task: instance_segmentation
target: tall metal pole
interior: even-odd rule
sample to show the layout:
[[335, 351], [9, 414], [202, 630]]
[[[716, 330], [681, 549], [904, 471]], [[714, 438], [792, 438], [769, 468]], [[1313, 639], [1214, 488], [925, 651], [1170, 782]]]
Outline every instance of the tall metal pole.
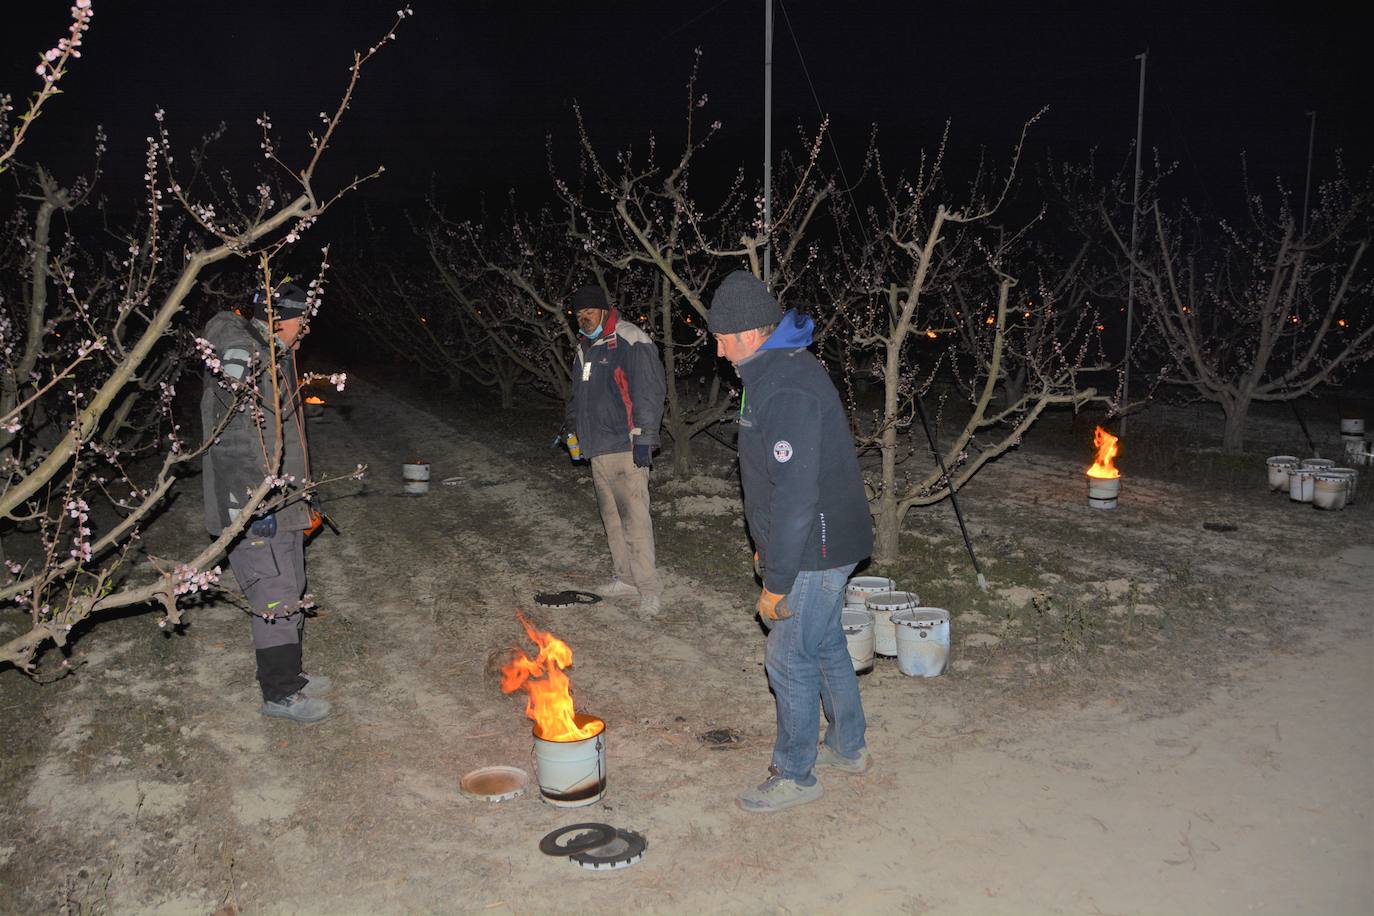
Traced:
[[1316, 111], [1307, 111], [1307, 115], [1310, 120], [1309, 147], [1307, 161], [1304, 201], [1302, 215], [1302, 236], [1304, 239], [1306, 235], [1311, 179], [1316, 119], [1317, 115]]
[[1143, 138], [1143, 120], [1147, 50], [1136, 56], [1140, 63], [1136, 150], [1130, 249], [1131, 262], [1129, 275], [1122, 396], [1122, 418], [1118, 435], [1124, 438], [1127, 419], [1126, 411], [1129, 405], [1129, 394], [1135, 282], [1135, 260], [1137, 253], [1138, 200], [1142, 173], [1141, 162]]
[[[763, 165], [764, 203], [763, 215], [765, 231], [771, 235], [771, 130], [772, 88], [773, 24], [773, 0], [765, 0], [765, 57], [764, 90], [764, 161]], [[771, 242], [765, 238], [763, 258], [763, 282], [770, 284], [771, 268]]]

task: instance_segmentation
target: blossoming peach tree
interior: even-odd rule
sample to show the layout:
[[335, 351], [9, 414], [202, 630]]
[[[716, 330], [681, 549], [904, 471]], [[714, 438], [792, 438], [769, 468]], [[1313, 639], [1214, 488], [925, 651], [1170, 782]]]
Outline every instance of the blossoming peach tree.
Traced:
[[[210, 140], [179, 163], [167, 112], [158, 109], [144, 150], [143, 211], [113, 252], [95, 250], [69, 235], [54, 242], [51, 216], [84, 203], [95, 177], [67, 184], [37, 168], [27, 170], [38, 192], [20, 199], [38, 201], [30, 213], [19, 200], [5, 225], [17, 242], [0, 281], [0, 562], [1, 622], [21, 614], [20, 632], [0, 642], [0, 663], [42, 680], [59, 677], [81, 662], [66, 651], [50, 665], [43, 650], [67, 648], [75, 628], [106, 610], [143, 605], [159, 606], [158, 626], [175, 628], [188, 605], [219, 584], [221, 556], [254, 514], [283, 505], [288, 482], [310, 491], [324, 480], [291, 481], [281, 474], [283, 404], [279, 385], [258, 385], [255, 371], [239, 382], [222, 374], [210, 345], [194, 336], [196, 298], [211, 268], [246, 277], [269, 301], [282, 281], [277, 263], [341, 197], [383, 171], [381, 167], [325, 193], [315, 177], [368, 64], [413, 13], [404, 7], [383, 37], [365, 51], [356, 52], [337, 107], [321, 117], [300, 159], [283, 152], [269, 114], [257, 120], [263, 159], [256, 186], [246, 193], [223, 184], [217, 193], [206, 180]], [[213, 444], [218, 430], [190, 433], [179, 427], [173, 405], [179, 380], [201, 374], [230, 393], [237, 411], [250, 412], [262, 431], [269, 472], [248, 494], [236, 522], [203, 548], [183, 548], [185, 556], [159, 557], [139, 551], [140, 540], [179, 487], [178, 474]], [[50, 109], [63, 76], [79, 57], [93, 18], [92, 0], [75, 0], [69, 31], [38, 63], [39, 87], [17, 115], [10, 96], [0, 95], [0, 171], [22, 166], [21, 149], [39, 116]], [[328, 247], [308, 288], [308, 315], [314, 315], [324, 300]], [[328, 380], [341, 388], [346, 379], [339, 373]]]

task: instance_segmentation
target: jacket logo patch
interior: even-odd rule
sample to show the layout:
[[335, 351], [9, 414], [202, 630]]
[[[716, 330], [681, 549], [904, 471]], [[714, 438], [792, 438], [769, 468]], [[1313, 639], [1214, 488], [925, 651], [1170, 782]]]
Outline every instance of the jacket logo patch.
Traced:
[[773, 453], [775, 460], [780, 463], [784, 463], [790, 460], [793, 455], [793, 449], [790, 443], [785, 440], [779, 440], [773, 444]]

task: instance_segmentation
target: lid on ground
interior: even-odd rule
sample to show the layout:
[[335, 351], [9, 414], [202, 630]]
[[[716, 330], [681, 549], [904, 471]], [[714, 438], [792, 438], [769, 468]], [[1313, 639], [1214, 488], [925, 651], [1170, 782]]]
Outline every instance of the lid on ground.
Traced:
[[529, 777], [525, 771], [515, 767], [502, 765], [480, 767], [460, 777], [459, 787], [462, 794], [477, 800], [497, 802], [513, 799], [523, 795], [528, 785]]
[[545, 608], [564, 608], [584, 604], [588, 605], [598, 603], [602, 600], [600, 596], [590, 592], [577, 590], [566, 590], [557, 592], [546, 592], [536, 593], [534, 597], [536, 605]]
[[615, 839], [605, 845], [574, 854], [570, 856], [571, 861], [582, 868], [590, 870], [613, 870], [627, 867], [643, 859], [647, 846], [647, 841], [640, 833], [618, 828]]

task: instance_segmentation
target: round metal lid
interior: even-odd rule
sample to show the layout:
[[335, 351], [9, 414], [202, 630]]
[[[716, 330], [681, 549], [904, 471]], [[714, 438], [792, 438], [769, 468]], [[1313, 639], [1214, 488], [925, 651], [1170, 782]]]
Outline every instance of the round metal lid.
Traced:
[[627, 867], [641, 860], [647, 848], [647, 840], [640, 834], [633, 831], [620, 829], [616, 831], [616, 838], [604, 845], [570, 856], [571, 861], [584, 869], [595, 870], [613, 870]]
[[867, 595], [866, 604], [868, 608], [876, 610], [903, 609], [919, 606], [919, 598], [915, 593], [900, 591]]
[[601, 596], [586, 591], [574, 590], [566, 590], [557, 592], [546, 592], [536, 593], [534, 597], [535, 603], [542, 608], [550, 608], [554, 609], [571, 607], [579, 605], [589, 605], [598, 603], [602, 600]]
[[[604, 846], [617, 838], [616, 828], [606, 824], [594, 822], [585, 822], [571, 825], [554, 830], [541, 839], [539, 847], [544, 854], [554, 856], [567, 856]], [[571, 839], [564, 842], [559, 842], [570, 835]]]
[[950, 616], [947, 610], [935, 608], [915, 608], [895, 612], [892, 616], [893, 625], [904, 625], [920, 629], [932, 627], [949, 622]]
[[500, 765], [479, 768], [463, 775], [459, 782], [460, 792], [467, 797], [482, 801], [499, 802], [516, 798], [524, 794], [529, 782], [529, 776], [525, 771], [516, 767]]

